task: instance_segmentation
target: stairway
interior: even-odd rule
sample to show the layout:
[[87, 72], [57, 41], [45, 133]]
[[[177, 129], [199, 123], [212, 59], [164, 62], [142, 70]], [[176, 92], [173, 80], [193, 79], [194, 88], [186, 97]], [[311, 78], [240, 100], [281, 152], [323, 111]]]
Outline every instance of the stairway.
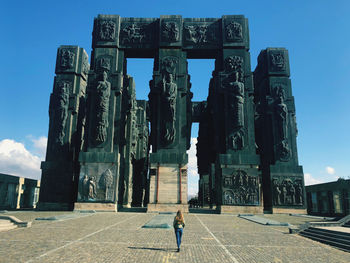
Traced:
[[350, 220], [348, 221], [341, 226], [346, 227], [350, 228]]
[[345, 251], [350, 252], [350, 232], [343, 232], [326, 229], [311, 227], [308, 228], [298, 233], [302, 236], [309, 238], [313, 240], [333, 246]]
[[0, 219], [0, 232], [3, 231], [7, 231], [13, 229], [18, 227], [9, 220], [4, 219]]

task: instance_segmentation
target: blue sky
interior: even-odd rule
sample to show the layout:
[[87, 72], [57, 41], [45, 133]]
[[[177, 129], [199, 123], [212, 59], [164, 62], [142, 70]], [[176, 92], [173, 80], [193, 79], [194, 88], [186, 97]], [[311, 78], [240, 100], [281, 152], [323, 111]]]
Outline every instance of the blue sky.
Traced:
[[[349, 158], [350, 154], [350, 91], [349, 87], [350, 65], [350, 1], [309, 0], [221, 1], [90, 1], [7, 1], [2, 3], [0, 14], [0, 48], [1, 52], [0, 69], [1, 80], [0, 85], [0, 171], [21, 175], [28, 171], [24, 163], [29, 162], [31, 167], [37, 165], [43, 157], [48, 128], [48, 111], [49, 97], [52, 89], [57, 48], [61, 45], [77, 45], [84, 48], [90, 55], [93, 20], [98, 14], [117, 14], [123, 17], [157, 17], [161, 15], [176, 14], [186, 17], [219, 17], [230, 14], [242, 14], [249, 19], [251, 64], [254, 71], [259, 52], [268, 47], [286, 47], [289, 52], [293, 93], [295, 97], [298, 128], [299, 132], [298, 139], [299, 162], [304, 168], [307, 182], [322, 182], [335, 180], [339, 176], [347, 178], [350, 174]], [[189, 60], [189, 69], [193, 86], [194, 100], [206, 100], [209, 80], [213, 67], [213, 60]], [[137, 99], [146, 99], [148, 92], [148, 82], [152, 77], [152, 60], [130, 59], [128, 63], [128, 73], [136, 78]], [[36, 167], [30, 176], [41, 173]], [[191, 184], [195, 185], [196, 177], [192, 177]]]

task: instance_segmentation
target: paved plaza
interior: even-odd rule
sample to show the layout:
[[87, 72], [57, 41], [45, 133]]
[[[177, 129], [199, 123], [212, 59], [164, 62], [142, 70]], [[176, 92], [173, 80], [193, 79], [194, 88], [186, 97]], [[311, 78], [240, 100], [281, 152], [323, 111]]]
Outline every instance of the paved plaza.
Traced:
[[[176, 243], [173, 229], [141, 228], [158, 214], [136, 213], [84, 213], [62, 212], [28, 212], [7, 213], [7, 215], [13, 215], [22, 220], [34, 221], [31, 228], [20, 228], [0, 233], [0, 263], [37, 262], [80, 262], [84, 263], [131, 262], [169, 263], [176, 262], [190, 263], [195, 262], [284, 262], [315, 262], [319, 263], [328, 262], [350, 262], [350, 254], [302, 237], [298, 235], [288, 234], [288, 227], [266, 226], [251, 222], [233, 215], [199, 214], [185, 214], [186, 225], [180, 253], [176, 253]], [[311, 220], [306, 218], [286, 215], [267, 215], [271, 219], [298, 225]], [[35, 218], [52, 216], [54, 215], [66, 215], [60, 220], [51, 221], [45, 220], [34, 220]]]

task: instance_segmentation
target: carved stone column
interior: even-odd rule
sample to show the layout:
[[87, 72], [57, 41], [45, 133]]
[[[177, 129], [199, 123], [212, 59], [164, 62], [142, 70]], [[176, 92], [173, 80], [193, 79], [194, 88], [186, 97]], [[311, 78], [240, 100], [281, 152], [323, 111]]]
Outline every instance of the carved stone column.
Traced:
[[215, 171], [216, 187], [216, 201], [219, 211], [224, 212], [247, 212], [258, 213], [262, 211], [260, 180], [258, 171], [259, 159], [256, 154], [254, 130], [254, 112], [252, 74], [250, 68], [248, 21], [242, 16], [223, 16], [221, 25], [223, 38], [222, 43], [223, 47], [216, 59], [215, 68], [211, 82], [208, 100], [208, 108], [211, 113], [212, 124], [214, 132], [213, 141], [213, 146], [216, 157]]
[[259, 149], [259, 153], [261, 157], [261, 168], [263, 176], [263, 182], [265, 209], [274, 212], [299, 213], [306, 213], [305, 206], [305, 192], [303, 172], [302, 167], [298, 163], [296, 139], [297, 133], [294, 98], [292, 95], [289, 66], [288, 51], [283, 48], [269, 48], [260, 52], [257, 66], [254, 73], [254, 77], [256, 110], [256, 139]]
[[110, 210], [115, 211], [117, 208], [118, 186], [120, 163], [119, 147], [121, 139], [123, 77], [124, 63], [124, 52], [118, 49], [119, 45], [120, 17], [116, 15], [100, 15], [94, 20], [92, 62], [87, 91], [87, 109], [86, 132], [83, 150], [80, 154], [79, 158], [80, 166], [78, 201], [75, 205], [75, 210], [93, 209], [96, 210]]
[[50, 98], [49, 115], [50, 119], [47, 150], [45, 162], [41, 163], [42, 175], [38, 209], [43, 210], [63, 210], [72, 209], [73, 203], [76, 199], [76, 192], [79, 173], [78, 155], [81, 148], [85, 115], [85, 95], [89, 68], [88, 57], [84, 49], [74, 46], [61, 46], [58, 50], [57, 55], [54, 85]]
[[[186, 151], [189, 146], [191, 122], [188, 121], [188, 117], [191, 116], [190, 92], [189, 77], [187, 73], [187, 68], [186, 53], [181, 49], [182, 45], [182, 34], [183, 22], [181, 16], [161, 16], [159, 26], [160, 47], [156, 55], [154, 66], [153, 80], [150, 83], [151, 90], [149, 95], [150, 111], [152, 152], [150, 155], [150, 168], [152, 171], [150, 181], [150, 202], [148, 205], [148, 211], [162, 210], [164, 204], [172, 204], [175, 207], [168, 206], [164, 206], [164, 209], [174, 210], [177, 206], [187, 211], [187, 166], [188, 158]], [[157, 173], [157, 177], [152, 175]]]

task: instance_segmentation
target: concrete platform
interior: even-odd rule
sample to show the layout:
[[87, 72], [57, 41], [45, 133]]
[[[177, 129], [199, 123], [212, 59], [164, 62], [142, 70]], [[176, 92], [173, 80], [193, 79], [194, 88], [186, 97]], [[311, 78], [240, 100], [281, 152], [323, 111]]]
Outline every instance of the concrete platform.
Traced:
[[[288, 234], [288, 227], [266, 226], [254, 223], [229, 214], [185, 214], [186, 225], [180, 253], [176, 253], [176, 243], [173, 229], [143, 228], [141, 227], [159, 214], [151, 213], [96, 212], [85, 216], [56, 221], [33, 221], [32, 228], [19, 228], [0, 233], [0, 263], [7, 263], [31, 262], [40, 263], [62, 262], [87, 263], [121, 263], [154, 263], [161, 262], [174, 263], [179, 262], [183, 263], [244, 262], [262, 263], [281, 262], [316, 262], [349, 262], [349, 253], [344, 252], [326, 245], [295, 235]], [[22, 220], [46, 216], [62, 215], [64, 213], [22, 212], [17, 212], [15, 216]], [[306, 218], [282, 216], [297, 223]], [[274, 214], [268, 216], [273, 220], [280, 221], [281, 216], [274, 218]], [[65, 211], [65, 216], [71, 213]]]

